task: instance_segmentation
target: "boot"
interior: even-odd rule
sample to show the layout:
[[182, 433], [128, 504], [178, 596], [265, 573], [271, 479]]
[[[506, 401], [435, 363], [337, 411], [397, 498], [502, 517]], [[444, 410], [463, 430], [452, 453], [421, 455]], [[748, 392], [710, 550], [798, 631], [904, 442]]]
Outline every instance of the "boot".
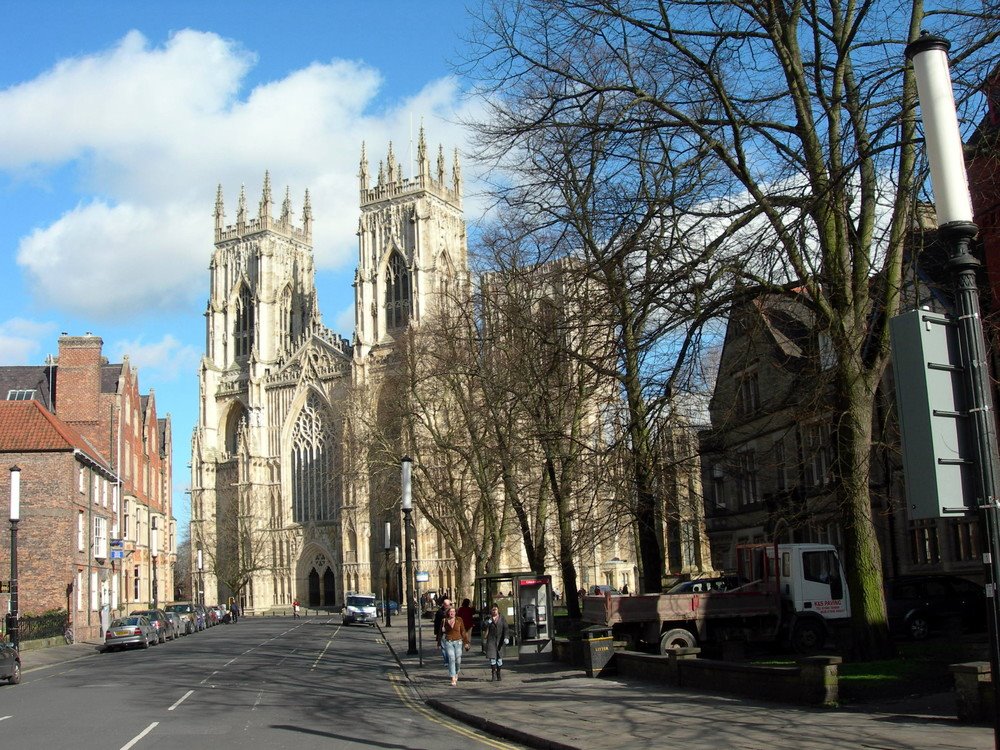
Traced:
[[497, 665], [496, 668], [496, 680], [497, 682], [501, 681], [501, 665]]
[[498, 678], [498, 670], [496, 666], [495, 665], [491, 665], [491, 681], [496, 681]]

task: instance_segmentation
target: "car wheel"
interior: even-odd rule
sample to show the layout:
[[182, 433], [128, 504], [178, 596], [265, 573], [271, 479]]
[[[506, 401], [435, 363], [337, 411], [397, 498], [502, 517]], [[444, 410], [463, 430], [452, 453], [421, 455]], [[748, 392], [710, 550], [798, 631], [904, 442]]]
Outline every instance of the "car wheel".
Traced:
[[15, 661], [12, 666], [12, 671], [10, 676], [8, 680], [11, 685], [15, 685], [21, 682], [21, 666], [19, 662]]
[[151, 644], [148, 638], [149, 637], [144, 637], [142, 644], [142, 648], [145, 649], [149, 649]]
[[664, 655], [667, 654], [669, 649], [675, 647], [692, 648], [697, 646], [697, 639], [691, 632], [683, 628], [675, 628], [666, 632], [661, 636], [660, 643], [660, 653]]
[[916, 614], [911, 617], [908, 622], [908, 631], [911, 638], [915, 640], [922, 640], [927, 638], [930, 632], [930, 627], [929, 622], [926, 616], [922, 614]]
[[795, 624], [792, 632], [791, 645], [796, 652], [802, 654], [813, 654], [822, 648], [826, 640], [826, 630], [822, 624], [813, 620], [801, 620]]

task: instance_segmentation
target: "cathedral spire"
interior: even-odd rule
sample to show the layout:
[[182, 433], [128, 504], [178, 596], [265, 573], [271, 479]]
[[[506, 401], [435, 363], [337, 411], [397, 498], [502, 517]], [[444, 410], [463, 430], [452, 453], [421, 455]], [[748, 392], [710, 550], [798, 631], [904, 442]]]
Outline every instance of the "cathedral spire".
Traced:
[[456, 195], [460, 197], [462, 194], [462, 176], [458, 149], [455, 147], [454, 154], [453, 165], [452, 169], [453, 175], [453, 185]]
[[290, 224], [291, 218], [290, 188], [286, 184], [286, 193], [282, 204], [281, 217], [281, 222], [286, 225]]
[[359, 184], [362, 200], [369, 187], [369, 167], [365, 143], [363, 140], [361, 147], [361, 152], [358, 178], [359, 176]]
[[218, 183], [214, 214], [215, 222], [215, 227], [218, 233], [224, 229], [225, 219], [225, 214], [223, 198], [223, 191], [222, 184]]
[[443, 186], [445, 177], [445, 158], [443, 149], [443, 145], [439, 144], [439, 149], [437, 161], [437, 180], [439, 184]]
[[245, 185], [241, 185], [237, 211], [237, 223], [241, 225], [246, 223], [246, 202]]
[[303, 230], [306, 235], [307, 239], [311, 239], [312, 221], [313, 217], [309, 190], [306, 188], [303, 206]]
[[259, 218], [262, 220], [269, 219], [271, 215], [272, 197], [269, 171], [265, 171], [261, 200], [259, 206]]
[[426, 181], [430, 176], [430, 164], [427, 155], [427, 148], [423, 124], [421, 123], [419, 130], [417, 151], [418, 173], [420, 178]]
[[377, 180], [377, 187], [383, 187], [385, 183], [385, 179], [384, 166], [382, 161], [380, 159]]
[[396, 161], [393, 149], [392, 143], [390, 140], [388, 147], [387, 160], [386, 158], [387, 177], [390, 182], [394, 180], [396, 176]]

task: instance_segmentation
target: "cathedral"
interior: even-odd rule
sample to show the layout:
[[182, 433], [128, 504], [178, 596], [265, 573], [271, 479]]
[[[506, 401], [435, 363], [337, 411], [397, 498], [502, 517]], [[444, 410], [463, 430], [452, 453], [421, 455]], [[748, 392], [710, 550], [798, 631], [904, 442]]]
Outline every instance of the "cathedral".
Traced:
[[[468, 267], [460, 165], [456, 151], [449, 170], [441, 147], [433, 167], [422, 128], [417, 147], [416, 174], [406, 178], [391, 146], [373, 181], [363, 146], [359, 172], [358, 264], [354, 281], [356, 321], [353, 342], [323, 326], [315, 286], [312, 247], [313, 216], [309, 193], [305, 192], [300, 225], [293, 224], [288, 190], [276, 218], [269, 175], [265, 175], [258, 211], [248, 214], [245, 192], [241, 189], [234, 225], [227, 224], [221, 185], [215, 203], [215, 247], [210, 266], [210, 290], [206, 312], [206, 350], [199, 370], [199, 420], [192, 439], [191, 536], [197, 598], [208, 603], [237, 595], [246, 610], [259, 612], [289, 605], [294, 599], [313, 607], [339, 607], [348, 591], [381, 591], [384, 544], [400, 547], [398, 524], [392, 524], [389, 541], [383, 539], [384, 506], [399, 502], [395, 496], [375, 500], [364, 455], [352, 455], [349, 435], [350, 398], [367, 388], [394, 349], [398, 335], [430, 308], [433, 295], [452, 285], [467, 283]], [[421, 545], [442, 589], [450, 584], [447, 561], [434, 559], [433, 544]], [[429, 532], [418, 524], [418, 539]]]

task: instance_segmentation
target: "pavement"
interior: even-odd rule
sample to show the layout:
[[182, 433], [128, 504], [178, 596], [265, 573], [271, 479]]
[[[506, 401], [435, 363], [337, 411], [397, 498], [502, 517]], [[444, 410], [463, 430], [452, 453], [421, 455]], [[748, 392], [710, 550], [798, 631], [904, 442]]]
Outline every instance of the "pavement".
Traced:
[[[475, 638], [471, 652], [465, 654], [458, 686], [453, 688], [430, 634], [430, 622], [423, 630], [423, 660], [406, 654], [408, 642], [405, 616], [380, 631], [402, 667], [414, 695], [431, 708], [492, 735], [540, 750], [617, 750], [621, 748], [683, 748], [687, 750], [821, 750], [846, 747], [885, 750], [994, 750], [992, 727], [959, 723], [955, 716], [954, 694], [948, 692], [879, 704], [829, 709], [799, 707], [669, 687], [650, 682], [617, 678], [587, 678], [582, 671], [556, 662], [529, 664], [506, 661], [501, 682], [491, 682], [489, 665]], [[23, 652], [23, 673], [54, 668], [71, 661], [98, 655], [97, 643], [81, 643]]]

